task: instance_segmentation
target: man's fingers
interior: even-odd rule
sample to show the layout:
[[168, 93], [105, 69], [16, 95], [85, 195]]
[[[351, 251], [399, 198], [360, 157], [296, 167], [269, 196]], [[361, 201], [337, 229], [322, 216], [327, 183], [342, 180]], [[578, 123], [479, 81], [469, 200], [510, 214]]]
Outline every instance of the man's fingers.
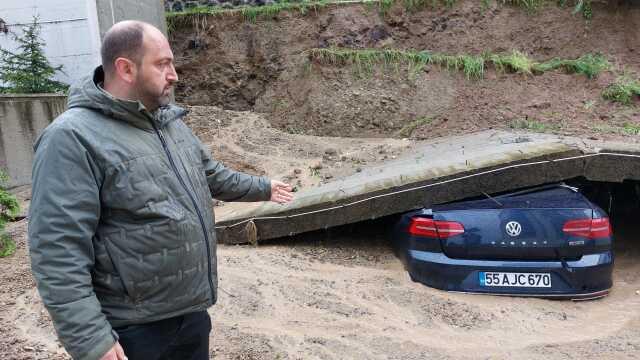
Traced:
[[285, 203], [289, 202], [293, 199], [293, 195], [291, 193], [287, 192], [282, 192], [278, 191], [273, 195], [272, 200], [278, 203]]
[[284, 185], [279, 185], [278, 187], [279, 189], [284, 190], [291, 193], [292, 189], [291, 185], [287, 184], [282, 184]]
[[116, 346], [114, 345], [107, 353], [102, 356], [101, 360], [119, 360], [119, 358], [118, 358], [115, 350]]
[[277, 196], [285, 200], [289, 200], [293, 199], [293, 195], [291, 192], [283, 191], [278, 191]]
[[123, 349], [119, 343], [116, 343], [115, 349], [117, 357], [118, 360], [128, 360], [128, 359], [125, 354]]
[[281, 189], [276, 189], [276, 190], [279, 195], [288, 196], [293, 196], [293, 193], [289, 190], [285, 188], [279, 188]]
[[271, 184], [272, 192], [271, 201], [277, 202], [282, 204], [290, 202], [293, 198], [292, 189], [291, 185], [285, 183], [277, 180], [271, 180]]
[[275, 180], [272, 182], [276, 189], [282, 189], [288, 191], [292, 191], [292, 189], [291, 185]]

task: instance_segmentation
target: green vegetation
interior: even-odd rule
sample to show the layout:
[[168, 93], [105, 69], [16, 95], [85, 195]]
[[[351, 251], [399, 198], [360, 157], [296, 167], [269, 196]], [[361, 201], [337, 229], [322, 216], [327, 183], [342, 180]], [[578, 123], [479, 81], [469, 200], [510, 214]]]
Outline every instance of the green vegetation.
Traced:
[[177, 25], [198, 21], [207, 16], [222, 17], [231, 17], [238, 16], [247, 21], [255, 23], [258, 18], [271, 18], [284, 11], [296, 11], [304, 15], [311, 11], [316, 11], [333, 3], [323, 0], [318, 1], [293, 3], [287, 2], [282, 2], [261, 6], [241, 6], [236, 8], [228, 9], [217, 6], [201, 6], [190, 8], [180, 12], [167, 12], [166, 16], [169, 32], [175, 29]]
[[531, 13], [535, 12], [540, 9], [540, 8], [545, 2], [545, 0], [501, 0], [502, 4], [507, 4], [523, 8], [529, 12]]
[[305, 15], [310, 11], [316, 11], [329, 5], [329, 1], [317, 1], [315, 2], [310, 2], [292, 3], [284, 2], [276, 3], [259, 7], [251, 6], [242, 8], [239, 11], [243, 18], [251, 22], [255, 22], [260, 17], [268, 18], [273, 17], [283, 11], [298, 11], [300, 14]]
[[5, 173], [0, 171], [0, 258], [3, 257], [9, 256], [14, 253], [16, 246], [13, 240], [5, 231], [6, 224], [19, 214], [20, 210], [19, 204], [15, 196], [7, 191], [6, 188], [8, 177]]
[[640, 135], [640, 124], [624, 123], [622, 129], [623, 133], [624, 133], [628, 135]]
[[[303, 15], [313, 11], [317, 11], [330, 5], [339, 6], [353, 4], [352, 0], [304, 0], [300, 2], [291, 2], [285, 0], [276, 3], [262, 6], [240, 6], [233, 8], [225, 8], [218, 6], [196, 6], [179, 12], [167, 11], [166, 16], [169, 32], [175, 29], [177, 25], [186, 24], [198, 24], [204, 17], [209, 16], [231, 17], [238, 16], [246, 21], [255, 22], [260, 18], [266, 19], [271, 18], [284, 11], [296, 11]], [[434, 8], [440, 6], [453, 7], [458, 0], [360, 0], [355, 3], [368, 4], [378, 8], [380, 15], [384, 17], [395, 3], [400, 3], [408, 12], [416, 12], [428, 7]], [[522, 8], [531, 13], [537, 12], [549, 0], [496, 0], [501, 4], [514, 6]], [[580, 12], [586, 20], [592, 18], [591, 0], [575, 0], [574, 14]], [[490, 6], [491, 0], [481, 0], [482, 8], [486, 9]], [[558, 5], [565, 7], [567, 0], [559, 0]]]
[[312, 177], [320, 177], [320, 168], [311, 166], [307, 168], [309, 169], [309, 175]]
[[625, 135], [640, 135], [640, 124], [635, 124], [626, 122], [621, 126], [601, 125], [597, 125], [592, 128], [592, 130], [599, 132], [605, 133], [609, 133]]
[[462, 71], [468, 80], [477, 80], [483, 78], [484, 74], [485, 59], [481, 56], [463, 55], [452, 55], [434, 54], [427, 59], [427, 63], [437, 65], [445, 68], [450, 71]]
[[410, 74], [415, 74], [422, 70], [429, 60], [430, 56], [428, 52], [406, 51], [402, 50], [388, 49], [379, 50], [373, 49], [356, 50], [332, 48], [316, 48], [308, 51], [309, 60], [322, 64], [342, 66], [349, 65], [354, 67], [357, 75], [362, 76], [371, 74], [375, 65], [381, 64], [388, 68], [392, 67], [398, 71], [400, 65], [408, 66]]
[[520, 52], [515, 50], [508, 54], [494, 54], [486, 53], [480, 56], [472, 55], [452, 55], [432, 53], [425, 51], [385, 49], [362, 49], [316, 48], [308, 51], [308, 56], [311, 63], [317, 63], [326, 65], [353, 66], [358, 75], [370, 75], [375, 65], [381, 65], [385, 68], [393, 68], [398, 70], [400, 66], [408, 67], [410, 76], [413, 77], [421, 71], [426, 65], [431, 64], [439, 66], [450, 71], [460, 71], [464, 73], [466, 78], [470, 80], [483, 79], [486, 64], [492, 64], [496, 70], [524, 74], [541, 73], [561, 68], [570, 73], [580, 73], [592, 78], [610, 67], [606, 58], [599, 54], [586, 54], [577, 59], [555, 59], [539, 64]]
[[433, 118], [429, 117], [421, 117], [414, 120], [399, 130], [396, 134], [396, 136], [400, 137], [404, 137], [406, 138], [410, 137], [415, 130], [419, 127], [421, 126], [430, 124], [433, 120]]
[[38, 18], [34, 17], [32, 22], [23, 27], [23, 35], [19, 36], [11, 32], [13, 39], [18, 45], [17, 49], [15, 53], [5, 49], [0, 48], [0, 81], [9, 86], [0, 89], [0, 92], [11, 93], [42, 93], [63, 92], [67, 90], [68, 85], [61, 83], [52, 79], [53, 75], [62, 70], [62, 66], [53, 67], [46, 58], [43, 50], [44, 44], [39, 36], [41, 28], [38, 22]]
[[634, 96], [640, 96], [640, 81], [632, 79], [628, 76], [624, 76], [619, 78], [616, 82], [609, 85], [602, 93], [603, 98], [612, 101], [621, 103], [627, 105], [631, 104]]
[[506, 71], [525, 74], [531, 74], [533, 69], [536, 64], [535, 62], [519, 51], [515, 50], [508, 54], [493, 54], [488, 56], [489, 59], [494, 65], [497, 71]]
[[543, 72], [562, 68], [569, 73], [577, 73], [586, 75], [587, 77], [591, 79], [595, 77], [601, 72], [610, 68], [610, 65], [606, 57], [600, 54], [586, 54], [577, 59], [573, 60], [553, 59], [544, 63], [534, 65], [534, 71]]
[[592, 10], [591, 0], [577, 0], [576, 3], [573, 13], [573, 14], [580, 13], [582, 14], [585, 19], [589, 20], [591, 19], [593, 15]]
[[385, 17], [388, 12], [394, 4], [395, 0], [379, 0], [378, 3], [378, 10], [380, 14], [380, 16]]
[[517, 119], [513, 121], [508, 126], [513, 129], [526, 130], [535, 132], [539, 132], [556, 131], [562, 128], [562, 124], [553, 124], [543, 123], [539, 121], [534, 119], [525, 118], [523, 119]]

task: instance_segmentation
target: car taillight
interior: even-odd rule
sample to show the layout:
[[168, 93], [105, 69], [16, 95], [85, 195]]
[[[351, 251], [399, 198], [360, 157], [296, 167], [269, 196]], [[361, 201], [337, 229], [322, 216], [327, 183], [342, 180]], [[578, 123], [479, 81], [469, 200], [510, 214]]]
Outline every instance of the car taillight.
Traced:
[[591, 239], [608, 237], [612, 235], [612, 229], [608, 218], [595, 218], [593, 219], [582, 219], [570, 220], [565, 223], [562, 229], [564, 233], [574, 236], [582, 237]]
[[430, 237], [443, 239], [464, 233], [464, 228], [462, 224], [457, 222], [435, 220], [427, 218], [414, 217], [411, 220], [409, 227], [409, 233], [413, 235]]

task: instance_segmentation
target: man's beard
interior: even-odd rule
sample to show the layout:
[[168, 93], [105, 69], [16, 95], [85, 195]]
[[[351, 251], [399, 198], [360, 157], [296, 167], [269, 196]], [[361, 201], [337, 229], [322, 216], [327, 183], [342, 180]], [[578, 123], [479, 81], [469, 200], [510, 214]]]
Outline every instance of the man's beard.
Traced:
[[139, 84], [137, 88], [138, 99], [144, 104], [148, 111], [154, 112], [157, 108], [168, 105], [171, 101], [171, 95], [170, 88], [165, 88], [158, 92], [150, 88], [144, 86], [146, 82], [141, 78], [138, 83]]

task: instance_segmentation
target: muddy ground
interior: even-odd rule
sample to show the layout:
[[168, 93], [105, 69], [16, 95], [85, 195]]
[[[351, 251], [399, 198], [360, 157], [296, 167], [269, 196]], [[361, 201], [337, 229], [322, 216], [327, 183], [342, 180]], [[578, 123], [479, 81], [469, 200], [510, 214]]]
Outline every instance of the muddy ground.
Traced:
[[[467, 358], [498, 359], [522, 358], [529, 359], [640, 358], [640, 230], [624, 226], [619, 234], [613, 292], [605, 299], [583, 302], [559, 301], [448, 293], [413, 283], [383, 237], [384, 225], [369, 222], [272, 241], [258, 247], [221, 245], [219, 249], [219, 303], [210, 309], [214, 324], [211, 340], [211, 355], [221, 359], [463, 359]], [[357, 172], [359, 168], [384, 161], [419, 146], [419, 141], [383, 138], [371, 139], [326, 138], [284, 133], [271, 127], [264, 116], [255, 113], [226, 111], [211, 107], [191, 107], [187, 122], [211, 148], [214, 155], [229, 165], [245, 171], [285, 179], [302, 189]], [[0, 260], [0, 359], [68, 359], [57, 341], [50, 320], [39, 299], [30, 272], [26, 244], [27, 219], [10, 224], [9, 231], [17, 241], [18, 249], [14, 255]], [[29, 189], [20, 189], [18, 193], [26, 209], [29, 201]], [[224, 212], [224, 204], [219, 204], [218, 212]]]
[[[214, 322], [210, 350], [212, 356], [221, 359], [425, 359], [637, 359], [640, 355], [640, 249], [638, 242], [624, 244], [618, 248], [612, 293], [604, 299], [581, 302], [487, 296], [452, 293], [431, 289], [411, 281], [385, 240], [367, 228], [357, 227], [326, 233], [315, 233], [292, 239], [283, 239], [260, 247], [240, 246], [220, 246], [218, 253], [220, 282], [219, 301], [210, 311]], [[0, 260], [0, 271], [3, 285], [0, 289], [0, 359], [68, 359], [57, 342], [49, 319], [38, 298], [30, 273], [25, 243], [26, 220], [11, 225], [10, 231], [18, 241], [18, 250], [12, 257]]]

